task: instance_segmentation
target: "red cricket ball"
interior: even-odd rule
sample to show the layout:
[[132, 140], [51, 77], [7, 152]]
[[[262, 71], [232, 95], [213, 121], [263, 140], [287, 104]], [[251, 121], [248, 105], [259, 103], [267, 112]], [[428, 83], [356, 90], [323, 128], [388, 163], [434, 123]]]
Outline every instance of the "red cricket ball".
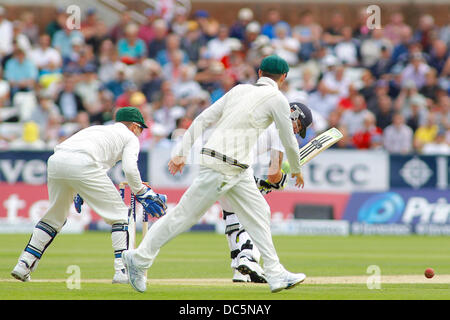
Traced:
[[424, 273], [426, 278], [432, 278], [434, 275], [434, 270], [431, 268], [427, 268]]

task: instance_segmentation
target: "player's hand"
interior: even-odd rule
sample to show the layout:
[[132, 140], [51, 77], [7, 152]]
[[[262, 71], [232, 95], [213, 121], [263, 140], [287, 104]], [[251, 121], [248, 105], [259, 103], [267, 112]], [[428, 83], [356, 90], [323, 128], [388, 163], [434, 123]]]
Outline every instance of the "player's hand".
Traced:
[[296, 179], [295, 186], [301, 188], [299, 187], [303, 188], [304, 186], [304, 182], [303, 177], [301, 172], [297, 173], [293, 173], [291, 176], [291, 177]]
[[284, 189], [285, 185], [287, 184], [288, 178], [287, 174], [282, 170], [281, 171], [281, 177], [278, 182], [274, 183], [270, 183], [273, 189], [278, 189], [276, 190]]
[[136, 199], [141, 203], [145, 212], [149, 214], [153, 217], [157, 217], [158, 218], [166, 214], [167, 205], [166, 207], [167, 196], [162, 194], [155, 193], [146, 183], [146, 189], [141, 193], [136, 195]]
[[254, 177], [255, 181], [256, 184], [259, 191], [260, 191], [262, 195], [265, 195], [271, 192], [272, 191], [272, 187], [271, 184], [264, 180], [256, 177]]
[[175, 156], [169, 161], [168, 166], [169, 172], [173, 175], [174, 175], [178, 172], [182, 173], [182, 171], [185, 165], [186, 159], [186, 157], [182, 156]]

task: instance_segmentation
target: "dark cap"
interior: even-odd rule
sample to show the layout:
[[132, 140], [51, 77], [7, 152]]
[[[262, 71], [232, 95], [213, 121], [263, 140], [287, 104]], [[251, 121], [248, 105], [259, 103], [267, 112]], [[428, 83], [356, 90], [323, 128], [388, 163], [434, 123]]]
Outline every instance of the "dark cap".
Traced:
[[276, 55], [272, 55], [265, 57], [262, 61], [260, 66], [260, 70], [271, 74], [283, 74], [288, 73], [289, 69], [289, 65], [288, 64], [285, 60], [280, 57]]
[[306, 134], [306, 130], [311, 124], [313, 120], [311, 110], [305, 105], [301, 103], [297, 102], [292, 102], [294, 103], [290, 103], [291, 110], [291, 114], [290, 117], [292, 121], [300, 120], [300, 121], [302, 125], [302, 129], [299, 133], [302, 138], [305, 138]]
[[124, 107], [119, 109], [116, 115], [116, 122], [126, 121], [129, 122], [136, 122], [142, 125], [142, 127], [147, 128], [143, 117], [141, 113], [138, 108], [132, 107]]

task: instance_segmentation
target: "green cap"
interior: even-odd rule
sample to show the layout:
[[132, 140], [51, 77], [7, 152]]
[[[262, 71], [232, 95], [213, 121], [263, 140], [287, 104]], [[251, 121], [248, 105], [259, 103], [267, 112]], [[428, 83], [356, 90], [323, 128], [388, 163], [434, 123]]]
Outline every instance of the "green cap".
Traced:
[[272, 55], [265, 57], [262, 61], [260, 66], [260, 70], [273, 74], [283, 74], [288, 73], [289, 69], [289, 65], [288, 64], [285, 60], [280, 57], [276, 55]]
[[119, 109], [116, 115], [116, 122], [126, 121], [129, 122], [136, 122], [140, 124], [145, 128], [147, 128], [143, 117], [141, 113], [138, 108], [132, 107], [124, 107]]

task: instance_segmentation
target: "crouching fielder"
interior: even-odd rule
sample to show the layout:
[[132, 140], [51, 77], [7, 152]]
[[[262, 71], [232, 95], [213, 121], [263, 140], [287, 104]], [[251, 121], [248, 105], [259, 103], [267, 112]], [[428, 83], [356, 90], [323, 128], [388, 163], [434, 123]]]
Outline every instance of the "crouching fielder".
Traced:
[[31, 272], [35, 270], [45, 251], [65, 224], [74, 196], [78, 193], [90, 207], [108, 223], [112, 225], [111, 240], [115, 255], [115, 274], [112, 282], [128, 282], [121, 256], [122, 251], [128, 249], [128, 208], [124, 203], [118, 191], [106, 173], [120, 160], [129, 186], [146, 211], [153, 216], [160, 216], [165, 214], [165, 196], [157, 194], [149, 187], [143, 184], [137, 165], [139, 150], [139, 142], [138, 137], [146, 126], [141, 113], [136, 108], [126, 107], [119, 110], [116, 115], [116, 123], [112, 125], [105, 125], [93, 126], [82, 130], [55, 147], [55, 152], [48, 160], [48, 183], [49, 205], [48, 211], [36, 225], [29, 241], [21, 255], [17, 264], [12, 271], [11, 275], [21, 281], [29, 281]]
[[195, 224], [207, 210], [221, 197], [225, 197], [238, 217], [240, 222], [248, 233], [260, 251], [264, 262], [263, 266], [267, 281], [272, 292], [291, 288], [303, 281], [307, 277], [302, 273], [295, 274], [289, 272], [281, 265], [272, 241], [270, 229], [270, 208], [256, 186], [252, 171], [247, 169], [251, 160], [251, 151], [259, 136], [272, 122], [276, 124], [291, 168], [292, 176], [296, 178], [296, 186], [303, 187], [303, 178], [301, 174], [298, 145], [293, 132], [290, 117], [290, 110], [288, 101], [278, 89], [286, 77], [289, 69], [288, 64], [278, 56], [269, 56], [263, 59], [258, 73], [260, 78], [255, 85], [247, 84], [237, 85], [197, 117], [183, 137], [181, 150], [168, 162], [169, 169], [172, 175], [182, 171], [191, 148], [197, 137], [201, 136], [205, 129], [215, 124], [216, 127], [202, 150], [202, 163], [199, 174], [174, 208], [168, 211], [166, 215], [154, 223], [136, 250], [125, 250], [122, 254], [132, 287], [141, 293], [146, 290], [146, 271], [153, 263], [161, 247], [169, 241]]
[[[225, 221], [225, 232], [230, 250], [231, 266], [233, 273], [232, 282], [247, 282], [266, 283], [265, 273], [259, 264], [260, 256], [259, 251], [242, 225], [240, 224], [238, 216], [233, 211], [232, 207], [225, 197], [219, 200], [223, 213], [223, 218]], [[256, 146], [253, 151], [256, 156], [270, 152], [270, 162], [266, 180], [255, 177], [255, 181], [261, 194], [265, 195], [274, 190], [278, 190], [283, 189], [287, 182], [288, 178], [287, 173], [282, 170], [282, 163], [284, 154], [284, 150], [275, 125], [273, 122], [259, 137]], [[295, 134], [299, 134], [303, 138], [305, 138], [306, 130], [312, 123], [312, 115], [310, 110], [306, 105], [296, 102], [290, 103], [292, 127]]]

